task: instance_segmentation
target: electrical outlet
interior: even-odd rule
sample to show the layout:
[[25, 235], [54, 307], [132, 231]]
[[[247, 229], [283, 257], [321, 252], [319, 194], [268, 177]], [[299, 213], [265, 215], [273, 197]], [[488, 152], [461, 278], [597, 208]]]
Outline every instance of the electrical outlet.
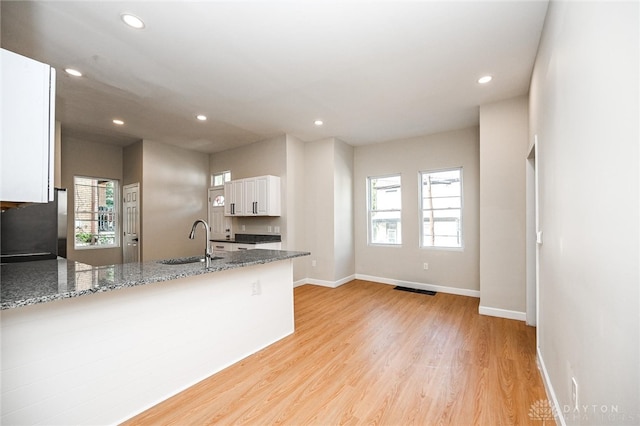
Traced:
[[252, 283], [252, 296], [260, 295], [261, 293], [261, 287], [260, 282], [259, 280]]
[[316, 264], [316, 260], [312, 260], [311, 262], [311, 266], [314, 267], [316, 267], [317, 263]]
[[579, 410], [578, 391], [578, 385], [576, 380], [574, 376], [571, 379], [571, 393], [572, 401], [575, 411]]
[[241, 230], [243, 231], [247, 230], [246, 229], [245, 225], [241, 225]]
[[275, 226], [274, 228], [274, 232], [276, 233], [280, 233], [280, 228], [279, 226]]
[[428, 270], [429, 268], [429, 264], [425, 262], [423, 265], [423, 269], [425, 270]]
[[267, 232], [270, 233], [272, 232], [272, 226], [267, 226]]

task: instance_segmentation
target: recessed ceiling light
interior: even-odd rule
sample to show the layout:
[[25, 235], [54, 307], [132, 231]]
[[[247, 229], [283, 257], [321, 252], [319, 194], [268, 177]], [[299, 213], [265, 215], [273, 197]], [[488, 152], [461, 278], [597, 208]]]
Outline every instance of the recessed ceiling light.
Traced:
[[138, 29], [143, 29], [145, 26], [144, 22], [141, 19], [134, 15], [126, 13], [125, 13], [121, 15], [122, 20], [128, 25], [133, 28]]
[[492, 79], [493, 77], [489, 75], [487, 75], [482, 77], [477, 80], [478, 83], [483, 84], [489, 83]]
[[113, 119], [112, 122], [117, 125], [122, 126], [120, 125], [124, 125], [124, 121], [119, 119]]
[[315, 120], [314, 123], [316, 126], [321, 126], [323, 125], [323, 121], [321, 120]]
[[79, 71], [75, 69], [70, 68], [66, 68], [65, 71], [68, 74], [77, 77], [81, 77], [82, 75], [83, 74]]
[[208, 118], [204, 115], [200, 114], [196, 116], [196, 119], [200, 121], [206, 121], [207, 119]]

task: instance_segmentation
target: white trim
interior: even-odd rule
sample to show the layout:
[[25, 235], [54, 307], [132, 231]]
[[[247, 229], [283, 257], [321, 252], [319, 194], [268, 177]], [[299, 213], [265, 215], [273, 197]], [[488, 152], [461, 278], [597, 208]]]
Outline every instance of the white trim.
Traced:
[[503, 318], [517, 320], [522, 321], [526, 321], [526, 312], [515, 311], [497, 308], [483, 306], [479, 306], [479, 314], [484, 315]]
[[[336, 288], [353, 280], [356, 279], [356, 275], [351, 275], [336, 281], [319, 280], [311, 278], [306, 278], [306, 284], [310, 284], [322, 286], [332, 288]], [[295, 282], [298, 283], [303, 280]]]
[[361, 274], [355, 274], [356, 279], [376, 282], [385, 284], [403, 286], [424, 290], [436, 291], [437, 292], [452, 294], [480, 298], [480, 291], [476, 290], [467, 289], [429, 284], [398, 280], [372, 276]]
[[294, 288], [297, 287], [307, 284], [307, 278], [304, 278], [293, 282], [293, 286]]
[[563, 426], [567, 426], [560, 406], [556, 396], [543, 359], [539, 348], [537, 348], [537, 362], [539, 370], [540, 370], [547, 397], [555, 409], [555, 418], [556, 424]]

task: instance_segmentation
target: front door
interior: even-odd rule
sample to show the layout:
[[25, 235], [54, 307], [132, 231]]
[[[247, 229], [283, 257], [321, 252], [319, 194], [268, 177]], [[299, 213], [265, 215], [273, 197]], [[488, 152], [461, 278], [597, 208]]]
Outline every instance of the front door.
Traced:
[[231, 217], [225, 216], [224, 213], [225, 200], [224, 195], [224, 187], [220, 187], [216, 188], [210, 188], [208, 191], [208, 220], [211, 230], [211, 239], [228, 239], [231, 235]]
[[123, 263], [140, 262], [140, 237], [139, 232], [140, 228], [139, 187], [139, 183], [125, 185], [123, 189]]

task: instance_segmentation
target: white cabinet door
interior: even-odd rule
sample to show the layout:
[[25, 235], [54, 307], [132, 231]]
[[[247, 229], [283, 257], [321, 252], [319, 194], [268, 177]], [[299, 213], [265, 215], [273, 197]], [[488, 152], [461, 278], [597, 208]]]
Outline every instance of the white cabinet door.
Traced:
[[280, 178], [275, 176], [262, 176], [251, 179], [252, 191], [253, 197], [250, 205], [251, 210], [248, 214], [259, 216], [280, 216], [281, 212], [280, 201]]
[[273, 208], [271, 205], [269, 196], [274, 189], [270, 187], [270, 181], [269, 176], [265, 176], [256, 178], [256, 186], [255, 209], [255, 214], [259, 215], [268, 216]]
[[49, 66], [6, 50], [1, 49], [2, 137], [0, 144], [1, 155], [0, 190], [0, 200], [16, 202], [45, 202], [53, 200], [53, 174], [55, 139], [55, 70]]
[[243, 180], [236, 180], [236, 181], [225, 182], [225, 216], [241, 216], [245, 215], [244, 198], [244, 184]]
[[256, 250], [257, 249], [264, 249], [277, 250], [281, 250], [281, 242], [272, 242], [268, 243], [260, 243], [255, 245]]
[[244, 197], [245, 215], [257, 215], [256, 196], [256, 178], [248, 178], [243, 180], [244, 190]]

